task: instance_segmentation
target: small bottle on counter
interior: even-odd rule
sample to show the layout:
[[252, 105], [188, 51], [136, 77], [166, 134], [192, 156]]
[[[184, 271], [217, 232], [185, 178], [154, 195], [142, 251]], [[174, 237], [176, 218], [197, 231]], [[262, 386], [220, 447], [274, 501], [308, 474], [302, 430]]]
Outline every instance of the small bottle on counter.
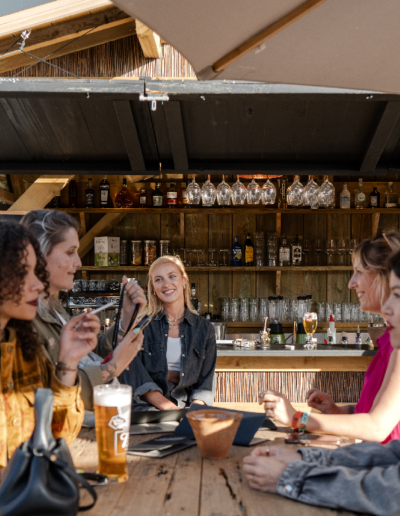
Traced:
[[363, 179], [359, 178], [358, 188], [355, 189], [355, 208], [358, 209], [363, 209], [367, 207], [367, 203], [365, 191], [363, 187]]
[[362, 343], [362, 339], [360, 330], [360, 326], [358, 324], [357, 329], [357, 330], [355, 342], [356, 345], [361, 345]]
[[50, 202], [50, 207], [53, 208], [60, 208], [61, 204], [61, 192], [58, 192], [52, 199]]
[[189, 207], [187, 197], [187, 188], [191, 182], [192, 181], [186, 181], [186, 185], [182, 191], [182, 204], [183, 208], [187, 208]]
[[163, 194], [161, 190], [160, 189], [160, 183], [156, 183], [156, 188], [152, 193], [152, 204], [154, 208], [162, 208], [163, 206]]
[[146, 190], [145, 188], [141, 188], [140, 190], [139, 197], [139, 206], [140, 208], [144, 208], [147, 207], [147, 199]]
[[127, 185], [127, 179], [123, 177], [123, 184], [122, 188], [115, 198], [115, 204], [117, 208], [132, 208], [134, 204], [134, 199], [133, 195], [129, 192]]
[[351, 205], [351, 196], [346, 183], [343, 183], [343, 188], [340, 194], [340, 209], [350, 209]]
[[386, 208], [396, 208], [397, 206], [397, 197], [395, 193], [393, 191], [393, 182], [389, 182], [388, 184], [388, 188], [389, 188], [385, 195], [386, 195], [385, 209]]
[[380, 206], [380, 194], [376, 186], [374, 186], [373, 189], [372, 193], [370, 195], [370, 203], [369, 207], [372, 208], [379, 208]]
[[92, 186], [92, 181], [91, 177], [88, 181], [88, 183], [87, 187], [85, 191], [85, 208], [94, 208], [95, 206], [95, 194], [94, 190]]
[[329, 332], [332, 338], [332, 344], [336, 344], [336, 333], [335, 320], [333, 314], [330, 315], [329, 326]]

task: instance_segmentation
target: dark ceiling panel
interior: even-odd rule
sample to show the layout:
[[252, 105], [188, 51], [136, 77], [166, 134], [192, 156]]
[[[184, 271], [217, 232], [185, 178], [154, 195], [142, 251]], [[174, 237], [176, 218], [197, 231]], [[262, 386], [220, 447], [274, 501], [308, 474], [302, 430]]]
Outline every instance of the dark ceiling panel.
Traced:
[[95, 148], [78, 100], [60, 97], [57, 98], [41, 99], [40, 103], [62, 149], [66, 159], [71, 160], [92, 160], [97, 157]]
[[29, 152], [32, 158], [36, 160], [64, 160], [64, 155], [55, 135], [37, 99], [15, 98], [0, 99], [0, 101], [10, 121]]
[[127, 159], [126, 151], [123, 139], [120, 130], [113, 103], [111, 100], [97, 100], [92, 98], [88, 99], [80, 100], [79, 103], [90, 134], [96, 150], [97, 158], [119, 160]]
[[146, 101], [141, 102], [139, 101], [131, 101], [131, 105], [134, 118], [143, 155], [145, 160], [158, 162], [159, 159], [157, 145], [154, 134], [150, 112], [150, 102]]
[[28, 152], [26, 147], [22, 141], [8, 117], [3, 107], [0, 104], [0, 160], [3, 161], [18, 160], [23, 162], [32, 160]]

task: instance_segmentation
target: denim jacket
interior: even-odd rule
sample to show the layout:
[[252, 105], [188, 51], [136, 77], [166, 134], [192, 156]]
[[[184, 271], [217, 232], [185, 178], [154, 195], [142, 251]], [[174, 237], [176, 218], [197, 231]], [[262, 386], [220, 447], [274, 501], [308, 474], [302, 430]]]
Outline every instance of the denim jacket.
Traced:
[[325, 449], [303, 448], [298, 449], [304, 459], [290, 463], [282, 475], [278, 483], [278, 493], [289, 498], [308, 504], [339, 510], [344, 510], [377, 516], [398, 516], [400, 512], [400, 441], [394, 440], [384, 446], [380, 444], [367, 442], [343, 447], [333, 451]]
[[178, 406], [183, 407], [195, 399], [200, 400], [211, 406], [214, 400], [214, 372], [216, 364], [216, 341], [214, 329], [210, 322], [186, 309], [185, 316], [179, 326], [182, 350], [180, 368], [180, 382], [171, 390], [167, 379], [168, 371], [166, 354], [169, 327], [166, 315], [163, 311], [155, 315], [149, 325], [145, 328], [143, 348], [130, 365], [128, 370], [124, 371], [120, 377], [120, 382], [133, 386], [133, 396], [137, 398], [151, 391], [158, 391], [166, 397], [170, 396], [176, 401]]

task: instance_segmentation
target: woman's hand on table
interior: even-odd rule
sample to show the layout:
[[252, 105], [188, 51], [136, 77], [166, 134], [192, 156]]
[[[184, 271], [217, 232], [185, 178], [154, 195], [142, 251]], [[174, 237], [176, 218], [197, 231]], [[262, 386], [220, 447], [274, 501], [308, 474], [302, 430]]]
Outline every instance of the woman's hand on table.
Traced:
[[256, 456], [250, 455], [243, 458], [243, 470], [251, 488], [270, 493], [276, 493], [279, 480], [286, 468], [287, 464], [277, 459], [264, 456]]
[[284, 394], [276, 392], [277, 391], [268, 390], [259, 394], [259, 403], [260, 405], [264, 403], [264, 408], [267, 416], [275, 419], [286, 425], [291, 425], [294, 416], [296, 411], [287, 398]]
[[258, 446], [252, 450], [250, 456], [255, 457], [272, 457], [288, 465], [292, 462], [298, 460], [302, 460], [302, 457], [300, 453], [292, 449], [281, 447]]
[[122, 281], [122, 285], [125, 290], [122, 309], [121, 320], [121, 325], [123, 330], [127, 330], [132, 316], [134, 312], [136, 305], [139, 305], [138, 316], [147, 304], [147, 300], [143, 290], [134, 279], [130, 280], [124, 276]]
[[327, 394], [322, 392], [317, 389], [313, 388], [308, 391], [306, 395], [307, 405], [317, 410], [324, 414], [340, 414], [344, 412], [333, 402], [331, 397]]

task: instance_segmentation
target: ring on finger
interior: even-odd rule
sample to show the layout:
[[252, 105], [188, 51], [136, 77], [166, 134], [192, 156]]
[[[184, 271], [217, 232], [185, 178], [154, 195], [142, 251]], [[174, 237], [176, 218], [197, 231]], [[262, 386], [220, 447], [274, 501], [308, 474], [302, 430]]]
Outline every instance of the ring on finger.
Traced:
[[248, 478], [251, 482], [252, 481], [254, 480], [254, 476], [253, 475], [249, 475]]

